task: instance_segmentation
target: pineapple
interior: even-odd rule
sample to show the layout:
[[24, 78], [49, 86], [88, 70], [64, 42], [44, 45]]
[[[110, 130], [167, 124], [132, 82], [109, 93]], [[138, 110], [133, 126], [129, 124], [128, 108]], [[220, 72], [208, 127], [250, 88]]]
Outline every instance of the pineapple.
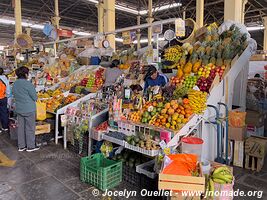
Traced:
[[211, 46], [207, 46], [205, 49], [206, 53], [206, 55], [210, 56], [211, 54]]
[[183, 55], [180, 60], [180, 62], [179, 62], [181, 67], [183, 67], [186, 63], [186, 57], [187, 56]]
[[206, 55], [204, 55], [202, 61], [203, 65], [205, 66], [209, 64], [209, 60], [210, 56]]
[[195, 52], [193, 52], [190, 58], [192, 65], [194, 65], [198, 60], [198, 54]]
[[212, 63], [214, 66], [216, 63], [216, 58], [215, 57], [211, 57], [209, 63]]
[[223, 58], [224, 62], [223, 64], [227, 67], [229, 67], [231, 65], [232, 55], [233, 57], [232, 52], [232, 50], [230, 44], [229, 44], [225, 46], [223, 53]]

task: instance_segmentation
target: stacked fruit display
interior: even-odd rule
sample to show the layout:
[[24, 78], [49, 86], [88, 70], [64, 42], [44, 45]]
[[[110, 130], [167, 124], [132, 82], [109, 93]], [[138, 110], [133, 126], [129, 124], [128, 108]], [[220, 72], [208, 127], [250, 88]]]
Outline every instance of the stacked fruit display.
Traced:
[[189, 89], [192, 89], [196, 84], [198, 77], [196, 76], [188, 76], [185, 78], [184, 85], [185, 87]]
[[135, 111], [137, 112], [132, 112], [129, 114], [129, 118], [127, 118], [131, 121], [136, 122], [140, 122], [141, 118], [141, 111]]
[[170, 78], [170, 81], [171, 85], [175, 85], [174, 86], [178, 85], [183, 84], [184, 80], [184, 77], [180, 78], [177, 77], [179, 76], [174, 76]]
[[106, 131], [108, 127], [108, 122], [106, 121], [102, 123], [95, 128], [96, 131]]
[[207, 93], [205, 92], [194, 90], [189, 90], [188, 94], [189, 104], [190, 108], [192, 109], [194, 113], [201, 114], [206, 109]]
[[61, 95], [62, 94], [62, 90], [60, 89], [55, 89], [57, 90], [52, 91], [54, 90], [48, 90], [45, 92], [38, 92], [38, 98], [42, 99], [43, 98], [49, 98]]
[[183, 101], [180, 104], [178, 100], [171, 100], [171, 101], [164, 104], [161, 102], [159, 103], [155, 102], [151, 103], [151, 105], [148, 104], [148, 109], [143, 112], [142, 117], [142, 123], [147, 123], [151, 125], [153, 125], [157, 127], [166, 128], [174, 130], [179, 130], [189, 119], [193, 112], [190, 106], [189, 105], [189, 100], [185, 98], [185, 99], [179, 101]]
[[152, 136], [151, 135], [147, 135], [145, 136], [141, 134], [136, 136], [135, 135], [131, 136], [129, 136], [126, 138], [126, 142], [131, 145], [139, 147], [146, 150], [158, 150], [161, 148], [152, 140]]
[[46, 100], [41, 101], [44, 102], [45, 102], [47, 106], [47, 111], [52, 112], [54, 112], [60, 108], [65, 106], [75, 101], [80, 97], [78, 96], [76, 96], [72, 94], [70, 94], [66, 97], [64, 97], [61, 93], [61, 95], [53, 97], [53, 98]]

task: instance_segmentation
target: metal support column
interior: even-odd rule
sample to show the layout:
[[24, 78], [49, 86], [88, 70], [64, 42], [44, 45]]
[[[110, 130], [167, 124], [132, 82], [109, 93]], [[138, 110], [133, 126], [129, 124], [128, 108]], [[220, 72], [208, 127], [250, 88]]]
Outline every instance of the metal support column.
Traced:
[[186, 18], [186, 10], [185, 7], [182, 14], [183, 16], [183, 20], [187, 19]]
[[[59, 23], [60, 19], [59, 14], [59, 7], [58, 0], [54, 0], [54, 4], [55, 10], [54, 9], [55, 15], [53, 18], [53, 21], [56, 28], [57, 29], [59, 29]], [[57, 55], [57, 44], [54, 44], [54, 53], [56, 58]], [[56, 40], [58, 41], [59, 40], [59, 36], [58, 35]]]
[[104, 31], [104, 7], [103, 0], [99, 0], [99, 2], [97, 6], [98, 10], [98, 31], [99, 33], [103, 33]]
[[17, 0], [13, 1], [15, 2], [14, 12], [15, 16], [15, 35], [17, 36], [22, 33], [22, 23], [21, 8], [21, 0]]
[[[152, 0], [148, 0], [148, 16], [147, 21], [149, 24], [153, 24], [152, 23], [154, 19], [153, 18], [152, 8], [153, 6], [153, 2]], [[148, 27], [148, 46], [151, 46], [152, 42], [152, 27]]]
[[[141, 47], [140, 41], [141, 37], [141, 35], [140, 31], [141, 33], [140, 29], [137, 29], [137, 49], [138, 51]], [[141, 22], [141, 17], [139, 14], [137, 17], [137, 25], [139, 26]]]
[[[115, 0], [104, 0], [104, 10], [105, 8], [104, 17], [104, 31], [107, 32], [115, 31]], [[110, 45], [114, 50], [116, 49], [115, 36], [114, 34], [109, 34], [107, 37], [108, 42], [109, 40]]]
[[245, 7], [248, 2], [248, 0], [243, 0], [242, 5], [242, 14], [241, 23], [244, 24], [245, 22]]
[[242, 23], [242, 10], [243, 0], [225, 0], [224, 3], [224, 21], [229, 20], [236, 21], [234, 22]]
[[265, 26], [264, 33], [264, 39], [263, 50], [266, 50], [267, 52], [267, 16], [265, 16], [264, 18], [263, 16], [264, 24], [264, 28]]
[[203, 27], [204, 23], [204, 0], [197, 0], [196, 3], [196, 23], [199, 28]]

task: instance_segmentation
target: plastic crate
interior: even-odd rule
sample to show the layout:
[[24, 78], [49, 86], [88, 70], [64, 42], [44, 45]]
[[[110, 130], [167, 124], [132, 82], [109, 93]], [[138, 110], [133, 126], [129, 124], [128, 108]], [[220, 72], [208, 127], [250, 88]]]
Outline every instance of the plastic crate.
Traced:
[[146, 189], [148, 191], [158, 191], [158, 180], [157, 176], [155, 179], [152, 179], [150, 178], [145, 175], [141, 174], [140, 176], [141, 180], [140, 185], [140, 189]]
[[135, 135], [136, 131], [135, 132], [136, 128], [134, 124], [131, 124], [123, 121], [119, 121], [118, 124], [118, 132], [124, 133], [124, 134], [128, 136]]
[[[151, 161], [144, 163], [140, 165], [136, 166], [136, 172], [142, 174], [143, 174], [152, 179], [155, 179], [157, 177], [157, 173], [155, 172], [154, 171], [155, 160], [151, 160]], [[151, 170], [148, 169], [153, 169]]]
[[131, 145], [126, 142], [125, 143], [125, 148], [129, 149], [133, 151], [135, 151], [145, 155], [153, 157], [158, 155], [159, 154], [159, 150], [148, 150], [135, 146]]
[[113, 188], [119, 185], [122, 180], [122, 162], [120, 161], [115, 161], [104, 158], [103, 154], [99, 153], [88, 157], [81, 158], [80, 171], [80, 178], [82, 182], [85, 182], [93, 185], [102, 191]]
[[103, 132], [95, 130], [95, 128], [92, 128], [91, 135], [90, 137], [95, 140], [97, 141], [101, 141], [102, 139]]
[[111, 137], [105, 134], [102, 135], [103, 140], [104, 140], [117, 144], [121, 146], [124, 146], [125, 145], [125, 141], [123, 140], [118, 139], [113, 137]]
[[140, 174], [136, 172], [135, 168], [132, 168], [128, 166], [124, 165], [123, 166], [123, 181], [130, 184], [131, 185], [137, 188], [141, 187], [140, 186], [141, 180]]
[[75, 138], [73, 143], [68, 142], [67, 145], [68, 150], [69, 150], [75, 153], [80, 155], [81, 156], [87, 156], [88, 154], [88, 143], [89, 139], [88, 132], [85, 134], [83, 134], [82, 141], [82, 146], [80, 146], [80, 144], [79, 140], [76, 139]]

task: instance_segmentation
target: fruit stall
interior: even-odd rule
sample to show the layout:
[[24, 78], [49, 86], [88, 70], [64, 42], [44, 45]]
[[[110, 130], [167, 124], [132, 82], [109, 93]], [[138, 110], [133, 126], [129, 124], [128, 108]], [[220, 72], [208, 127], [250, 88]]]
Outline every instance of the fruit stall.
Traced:
[[[47, 104], [48, 111], [56, 114], [56, 121], [60, 121], [59, 116], [63, 113], [64, 129], [64, 149], [70, 140], [78, 143], [78, 154], [89, 156], [81, 159], [81, 178], [83, 182], [98, 184], [89, 178], [94, 172], [90, 171], [89, 165], [93, 165], [103, 171], [106, 167], [101, 165], [102, 161], [107, 161], [120, 172], [124, 172], [122, 178], [119, 173], [114, 173], [114, 183], [107, 184], [107, 187], [98, 186], [103, 190], [112, 188], [123, 179], [131, 183], [138, 182], [140, 187], [147, 188], [142, 183], [149, 182], [155, 188], [167, 190], [191, 190], [204, 192], [205, 190], [213, 192], [219, 190], [221, 186], [226, 190], [232, 191], [234, 181], [232, 169], [222, 164], [229, 164], [228, 151], [227, 112], [232, 109], [232, 105], [236, 103], [242, 107], [242, 101], [234, 102], [235, 90], [242, 98], [245, 94], [245, 90], [242, 86], [248, 65], [248, 61], [254, 50], [255, 45], [249, 34], [240, 24], [227, 23], [219, 26], [215, 22], [201, 29], [200, 35], [194, 26], [189, 35], [195, 33], [194, 40], [177, 45], [167, 45], [163, 51], [159, 71], [161, 72], [167, 69], [172, 71], [169, 83], [164, 86], [149, 87], [146, 92], [140, 91], [136, 93], [130, 89], [127, 79], [138, 85], [144, 85], [142, 78], [146, 71], [146, 63], [138, 56], [132, 56], [132, 49], [112, 57], [123, 60], [119, 68], [125, 71], [126, 75], [121, 77], [120, 83], [108, 88], [102, 87], [104, 81], [103, 76], [104, 69], [102, 67], [84, 66], [68, 75], [64, 80], [57, 83], [47, 91], [39, 94]], [[58, 135], [58, 122], [56, 128], [56, 144], [61, 136]], [[102, 101], [105, 106], [98, 107], [98, 102]], [[56, 106], [64, 102], [62, 109]], [[195, 141], [186, 143], [188, 138]], [[240, 77], [240, 83], [235, 80]], [[97, 177], [101, 180], [107, 177]], [[239, 90], [233, 89], [237, 87], [241, 88]], [[126, 175], [131, 174], [132, 179]], [[220, 163], [210, 162], [214, 160]], [[68, 138], [71, 134], [73, 138]], [[88, 137], [84, 136], [88, 133]]]

